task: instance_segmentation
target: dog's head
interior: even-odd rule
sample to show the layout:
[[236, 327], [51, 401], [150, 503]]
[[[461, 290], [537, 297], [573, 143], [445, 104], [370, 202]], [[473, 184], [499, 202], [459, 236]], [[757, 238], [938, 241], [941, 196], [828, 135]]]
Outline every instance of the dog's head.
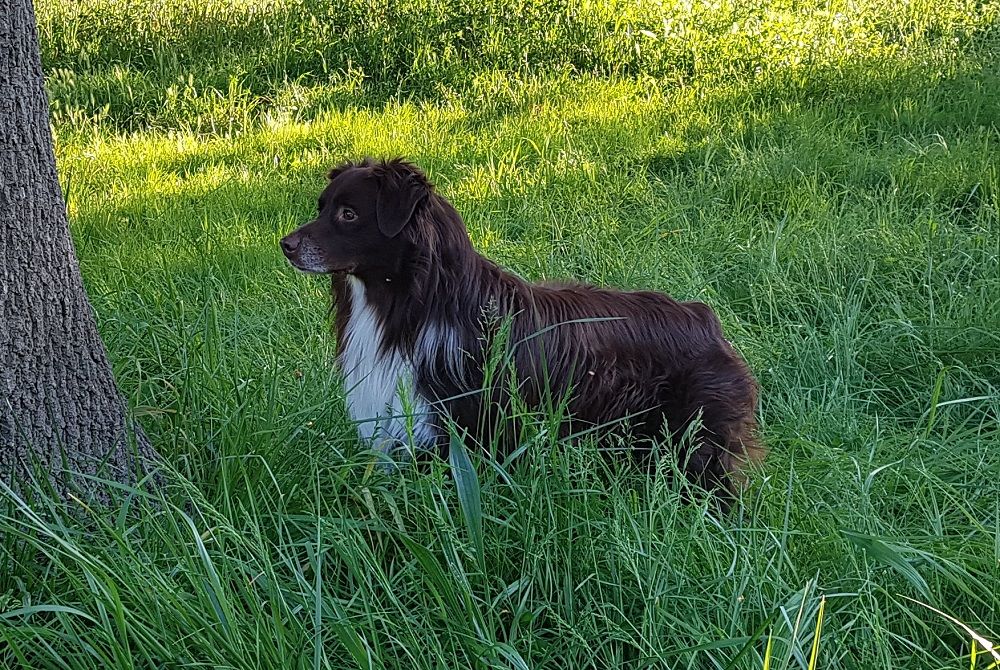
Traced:
[[312, 273], [354, 273], [395, 272], [401, 259], [407, 254], [410, 236], [402, 234], [414, 218], [418, 208], [430, 197], [432, 189], [425, 176], [415, 167], [401, 160], [378, 162], [367, 160], [360, 163], [349, 163], [334, 169], [329, 175], [329, 182], [319, 198], [317, 217], [283, 238], [279, 244], [291, 264], [300, 270]]

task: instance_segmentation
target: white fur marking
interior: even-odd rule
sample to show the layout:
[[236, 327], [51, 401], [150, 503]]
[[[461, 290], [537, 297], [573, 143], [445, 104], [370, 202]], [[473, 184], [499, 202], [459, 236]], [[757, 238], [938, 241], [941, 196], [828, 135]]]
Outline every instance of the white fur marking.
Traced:
[[348, 281], [351, 293], [351, 315], [348, 320], [340, 363], [344, 375], [349, 414], [358, 425], [359, 436], [375, 449], [388, 455], [400, 447], [431, 448], [435, 437], [435, 431], [428, 403], [416, 393], [413, 381], [413, 366], [398, 350], [392, 349], [380, 353], [384, 332], [372, 307], [367, 301], [363, 282], [350, 275]]
[[[432, 381], [441, 382], [443, 371], [450, 380], [460, 385], [465, 380], [464, 369], [462, 363], [463, 353], [456, 332], [450, 328], [430, 323], [424, 325], [417, 339], [414, 355], [418, 364], [429, 372]], [[443, 352], [444, 370], [440, 370], [436, 367], [437, 363], [437, 355], [439, 351]]]

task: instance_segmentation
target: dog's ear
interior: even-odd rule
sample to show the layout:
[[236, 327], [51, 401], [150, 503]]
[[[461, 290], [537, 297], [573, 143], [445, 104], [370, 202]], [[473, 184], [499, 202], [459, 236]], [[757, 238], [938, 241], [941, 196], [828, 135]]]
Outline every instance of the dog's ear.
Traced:
[[376, 215], [378, 227], [385, 236], [392, 237], [398, 235], [412, 218], [417, 207], [429, 194], [429, 187], [427, 182], [418, 172], [403, 163], [393, 163], [380, 177], [376, 205]]

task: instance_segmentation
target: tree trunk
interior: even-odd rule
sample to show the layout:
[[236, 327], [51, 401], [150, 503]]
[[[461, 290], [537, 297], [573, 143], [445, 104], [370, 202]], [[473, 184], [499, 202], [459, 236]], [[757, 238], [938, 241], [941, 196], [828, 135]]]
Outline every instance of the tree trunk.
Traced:
[[[0, 0], [0, 480], [18, 489], [38, 466], [61, 493], [66, 494], [72, 472], [125, 483], [132, 482], [155, 455], [142, 430], [131, 427], [85, 292], [68, 227], [66, 209], [57, 176], [32, 0]], [[86, 478], [72, 479], [90, 494], [104, 489]]]

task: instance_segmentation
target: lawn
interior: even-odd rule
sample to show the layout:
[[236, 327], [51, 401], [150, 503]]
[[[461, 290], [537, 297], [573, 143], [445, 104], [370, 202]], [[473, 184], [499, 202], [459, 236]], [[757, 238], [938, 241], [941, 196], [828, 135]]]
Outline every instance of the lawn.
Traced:
[[[171, 470], [156, 501], [123, 489], [112, 514], [43, 499], [28, 505], [7, 491], [0, 502], [0, 668], [214, 667], [219, 668], [988, 668], [998, 660], [983, 645], [1000, 641], [1000, 6], [997, 0], [531, 1], [460, 6], [444, 0], [234, 0], [36, 0], [60, 173], [81, 268], [122, 392]], [[310, 218], [329, 167], [364, 155], [405, 156], [417, 162], [462, 213], [478, 250], [530, 279], [571, 277], [619, 287], [656, 289], [710, 304], [761, 381], [761, 433], [772, 451], [736, 508], [722, 516], [704, 503], [686, 504], [665, 475], [650, 478], [598, 458], [591, 444], [563, 445], [539, 416], [515, 457], [497, 461], [469, 451], [477, 477], [454, 476], [448, 460], [386, 476], [357, 443], [334, 370], [327, 281], [293, 272], [277, 249], [279, 237]]]

